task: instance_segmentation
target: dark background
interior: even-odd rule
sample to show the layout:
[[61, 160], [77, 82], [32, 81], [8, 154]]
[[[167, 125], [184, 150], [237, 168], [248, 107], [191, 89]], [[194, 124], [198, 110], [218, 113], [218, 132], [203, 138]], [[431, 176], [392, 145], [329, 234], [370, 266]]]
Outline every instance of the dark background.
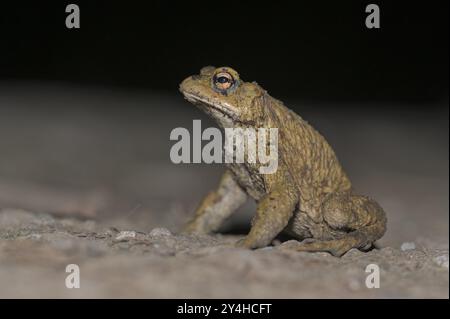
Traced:
[[[175, 92], [180, 81], [186, 76], [197, 72], [204, 65], [228, 65], [237, 69], [245, 80], [256, 80], [274, 96], [282, 98], [300, 98], [307, 100], [334, 102], [343, 101], [392, 101], [417, 106], [448, 99], [448, 1], [410, 2], [406, 1], [181, 1], [75, 1], [81, 8], [81, 29], [66, 29], [65, 24], [65, 8], [69, 1], [19, 1], [12, 4], [2, 3], [0, 11], [0, 81], [23, 80], [68, 82], [81, 85], [95, 85]], [[373, 2], [381, 8], [381, 29], [366, 29], [365, 24], [365, 6]]]

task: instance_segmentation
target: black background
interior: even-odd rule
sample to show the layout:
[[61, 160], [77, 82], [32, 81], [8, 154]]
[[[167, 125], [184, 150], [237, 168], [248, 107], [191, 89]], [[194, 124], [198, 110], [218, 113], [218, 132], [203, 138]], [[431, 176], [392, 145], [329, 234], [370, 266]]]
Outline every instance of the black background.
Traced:
[[[1, 37], [0, 64], [0, 81], [7, 82], [20, 80], [68, 82], [72, 84], [122, 87], [176, 93], [179, 82], [188, 75], [195, 73], [204, 65], [228, 65], [238, 70], [244, 80], [256, 80], [275, 97], [325, 101], [393, 101], [402, 104], [431, 106], [431, 102], [448, 101], [448, 1], [411, 2], [407, 1], [308, 1], [227, 1], [183, 1], [72, 1], [81, 7], [81, 29], [66, 29], [65, 24], [67, 2], [20, 1], [1, 5], [0, 33]], [[366, 29], [365, 24], [365, 6], [373, 2], [381, 8], [381, 29]]]

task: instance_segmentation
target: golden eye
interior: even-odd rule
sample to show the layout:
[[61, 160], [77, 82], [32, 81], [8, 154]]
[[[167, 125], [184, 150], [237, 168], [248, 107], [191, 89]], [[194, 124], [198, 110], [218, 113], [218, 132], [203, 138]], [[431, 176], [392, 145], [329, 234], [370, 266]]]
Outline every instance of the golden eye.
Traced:
[[215, 74], [213, 78], [213, 83], [214, 85], [218, 90], [223, 92], [228, 90], [229, 89], [234, 85], [235, 81], [233, 77], [230, 73], [226, 72], [220, 72], [216, 74]]

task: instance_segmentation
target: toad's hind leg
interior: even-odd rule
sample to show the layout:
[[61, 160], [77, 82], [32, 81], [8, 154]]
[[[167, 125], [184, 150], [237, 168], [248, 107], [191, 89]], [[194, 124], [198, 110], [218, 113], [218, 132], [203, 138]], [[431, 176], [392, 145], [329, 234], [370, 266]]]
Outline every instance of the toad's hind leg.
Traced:
[[330, 252], [333, 256], [341, 256], [352, 248], [363, 248], [372, 244], [377, 240], [382, 237], [386, 229], [386, 217], [382, 208], [373, 200], [365, 196], [355, 195], [348, 193], [333, 193], [327, 197], [322, 206], [324, 221], [330, 229], [330, 234], [335, 239], [327, 240], [318, 240], [306, 243], [296, 243], [288, 245], [285, 248], [301, 251], [317, 252], [320, 251]]

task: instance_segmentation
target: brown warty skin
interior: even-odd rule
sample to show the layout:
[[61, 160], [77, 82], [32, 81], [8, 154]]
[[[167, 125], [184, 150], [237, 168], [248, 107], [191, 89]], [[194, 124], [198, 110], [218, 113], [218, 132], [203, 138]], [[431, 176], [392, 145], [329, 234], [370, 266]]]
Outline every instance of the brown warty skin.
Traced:
[[300, 251], [318, 252], [323, 251], [328, 252], [335, 256], [341, 256], [352, 248], [366, 249], [385, 234], [386, 226], [386, 217], [382, 208], [373, 200], [368, 197], [354, 194], [351, 183], [339, 162], [333, 150], [324, 138], [301, 117], [272, 97], [256, 83], [243, 82], [236, 71], [228, 67], [204, 67], [199, 74], [187, 78], [180, 84], [180, 90], [188, 100], [217, 121], [220, 128], [278, 128], [278, 169], [272, 174], [260, 174], [258, 163], [227, 164], [227, 168], [217, 188], [206, 196], [198, 207], [194, 217], [186, 226], [184, 231], [190, 233], [208, 233], [218, 230], [224, 220], [235, 211], [250, 197], [258, 203], [250, 232], [245, 238], [235, 244], [240, 247], [257, 248], [269, 245], [278, 234], [283, 232], [298, 240], [309, 239], [302, 242], [293, 241], [285, 248]]

